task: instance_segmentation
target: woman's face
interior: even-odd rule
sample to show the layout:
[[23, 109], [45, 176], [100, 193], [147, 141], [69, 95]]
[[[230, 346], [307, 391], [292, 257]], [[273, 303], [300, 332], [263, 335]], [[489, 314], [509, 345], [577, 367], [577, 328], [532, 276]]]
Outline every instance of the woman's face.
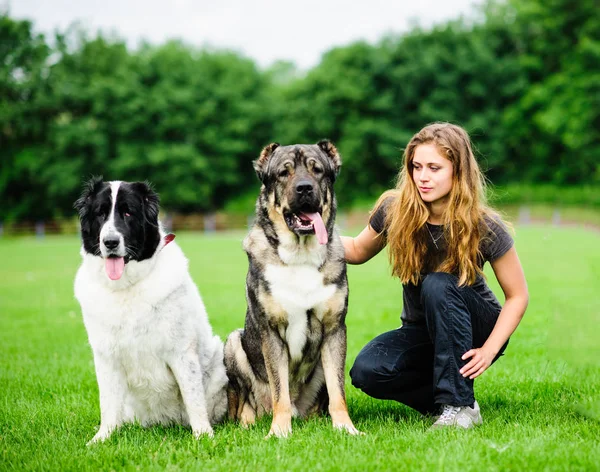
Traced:
[[453, 177], [453, 164], [439, 152], [435, 144], [429, 143], [420, 145], [415, 148], [412, 164], [412, 177], [418, 189], [421, 198], [427, 203], [445, 203], [452, 187]]

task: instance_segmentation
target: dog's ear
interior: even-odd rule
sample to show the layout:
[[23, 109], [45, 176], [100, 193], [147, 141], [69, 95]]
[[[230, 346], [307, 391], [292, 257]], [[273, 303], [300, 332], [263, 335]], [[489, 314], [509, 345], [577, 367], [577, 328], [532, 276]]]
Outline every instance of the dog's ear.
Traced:
[[333, 143], [326, 139], [324, 139], [316, 143], [319, 147], [330, 159], [332, 163], [335, 177], [338, 175], [341, 167], [341, 157], [338, 152], [337, 149]]
[[275, 142], [266, 146], [262, 151], [258, 159], [253, 162], [254, 168], [256, 172], [259, 179], [263, 181], [267, 164], [269, 159], [272, 154], [281, 144]]
[[142, 196], [145, 221], [155, 227], [158, 223], [158, 219], [160, 199], [158, 194], [154, 190], [152, 185], [149, 181], [135, 182], [130, 185], [134, 191]]
[[88, 216], [89, 208], [90, 208], [89, 204], [92, 200], [94, 195], [101, 189], [104, 183], [102, 176], [92, 176], [89, 180], [85, 182], [83, 186], [83, 190], [81, 196], [75, 201], [73, 206], [75, 210], [79, 213], [80, 220], [84, 220]]

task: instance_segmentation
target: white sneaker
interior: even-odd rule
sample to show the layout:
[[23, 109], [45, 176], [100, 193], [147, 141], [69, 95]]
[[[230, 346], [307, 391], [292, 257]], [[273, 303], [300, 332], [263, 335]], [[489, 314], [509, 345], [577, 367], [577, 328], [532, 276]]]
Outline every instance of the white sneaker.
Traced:
[[446, 427], [457, 427], [467, 429], [473, 428], [474, 426], [482, 424], [482, 419], [478, 403], [475, 400], [473, 408], [466, 406], [461, 406], [443, 405], [443, 409], [441, 414], [432, 426], [431, 429], [440, 429]]

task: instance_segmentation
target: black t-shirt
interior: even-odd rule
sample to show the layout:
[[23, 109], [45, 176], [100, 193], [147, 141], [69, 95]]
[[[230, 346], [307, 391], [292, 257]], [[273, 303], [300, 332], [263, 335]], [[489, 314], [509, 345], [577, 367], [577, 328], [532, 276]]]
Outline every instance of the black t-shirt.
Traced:
[[[492, 262], [502, 256], [513, 246], [514, 242], [512, 237], [502, 222], [486, 216], [485, 221], [488, 229], [487, 234], [481, 238], [479, 250], [482, 256], [478, 262], [481, 269], [487, 261]], [[426, 223], [426, 229], [430, 234], [428, 240], [428, 253], [427, 258], [430, 263], [422, 269], [421, 280], [444, 260], [447, 250], [447, 246], [443, 232], [443, 226]], [[401, 316], [402, 321], [407, 323], [414, 322], [420, 323], [424, 322], [424, 310], [420, 299], [421, 289], [421, 281], [416, 285], [411, 283], [403, 284], [403, 310]], [[390, 196], [371, 217], [369, 223], [373, 230], [386, 236], [385, 219], [386, 213], [392, 200]], [[469, 286], [474, 290], [486, 301], [497, 306], [499, 312], [502, 307], [482, 276], [478, 275], [474, 284]]]

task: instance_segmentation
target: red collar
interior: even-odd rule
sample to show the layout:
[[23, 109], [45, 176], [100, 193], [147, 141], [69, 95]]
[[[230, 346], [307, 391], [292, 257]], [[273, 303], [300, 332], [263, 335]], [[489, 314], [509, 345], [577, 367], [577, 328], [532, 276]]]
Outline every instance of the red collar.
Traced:
[[165, 243], [163, 247], [167, 245], [175, 239], [175, 234], [171, 233], [168, 233], [164, 238]]

